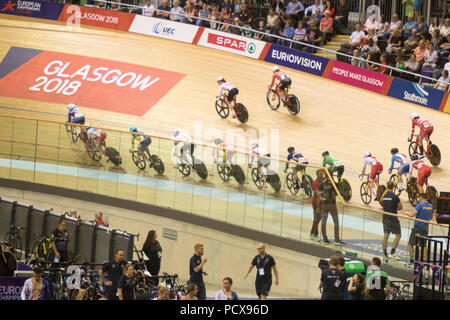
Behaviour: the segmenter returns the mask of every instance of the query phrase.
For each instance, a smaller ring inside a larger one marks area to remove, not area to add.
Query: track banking
[[[294,54],[289,54],[285,52],[281,52],[275,49],[273,49],[271,54],[271,58],[287,62],[308,68],[320,71],[322,70],[322,62],[311,59]]]

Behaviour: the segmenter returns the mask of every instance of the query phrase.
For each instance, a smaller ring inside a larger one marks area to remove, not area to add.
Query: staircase
[[[340,35],[334,36],[332,40],[327,43],[328,44],[322,47],[331,50],[336,51],[340,49],[342,44],[348,42],[349,40],[349,35],[343,34],[344,35]],[[336,54],[323,50],[319,50],[314,54],[316,55],[332,59],[336,59]]]

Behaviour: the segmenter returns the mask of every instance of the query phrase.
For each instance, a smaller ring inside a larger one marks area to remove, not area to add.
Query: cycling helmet
[[[224,77],[220,76],[217,78],[217,82],[225,82],[225,81]]]
[[[69,111],[76,107],[75,104],[72,103],[67,106],[67,107]]]
[[[214,141],[214,144],[218,145],[219,144],[223,142],[224,141],[220,138],[216,138]]]
[[[257,143],[253,143],[252,142],[251,147],[252,150],[258,147],[258,144]]]
[[[416,112],[412,112],[410,116],[411,120],[413,120],[417,118],[419,118],[419,116]]]
[[[364,159],[371,156],[371,153],[369,152],[365,152],[364,155]]]
[[[173,137],[176,137],[179,133],[180,132],[179,129],[174,129],[172,132]]]
[[[295,148],[294,147],[290,147],[287,149],[288,153],[291,153],[295,151]]]
[[[392,148],[391,150],[391,154],[395,154],[399,152],[399,149],[397,148]]]
[[[326,151],[322,153],[322,157],[328,157],[329,156],[329,152],[327,151]]]
[[[412,154],[410,157],[411,160],[414,161],[418,160],[418,158],[419,158],[417,154]]]
[[[130,127],[130,132],[136,132],[137,130],[137,128],[135,127]]]
[[[272,69],[273,74],[274,73],[278,71],[279,71],[279,67],[277,66],[273,66]]]

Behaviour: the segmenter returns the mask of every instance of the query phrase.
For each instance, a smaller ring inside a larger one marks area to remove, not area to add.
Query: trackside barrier
[[[33,207],[10,201],[0,198],[0,239],[3,240],[10,228],[11,223],[14,227],[27,228],[19,233],[21,240],[20,246],[23,251],[22,258],[29,259],[36,244],[44,236],[49,237],[52,232],[56,229],[62,218],[66,220],[69,243],[68,249],[72,258],[79,257],[83,257],[81,262],[102,263],[109,259],[112,259],[114,251],[118,249],[123,249],[127,260],[132,260],[133,256],[134,236],[123,231],[113,229],[102,226],[97,226],[95,222],[80,220],[64,215],[53,213],[51,209],[43,211]]]
[[[126,31],[195,44],[227,52],[282,65],[291,68],[355,86],[361,88],[437,110],[450,113],[450,102],[448,98],[448,93],[418,84],[384,75],[364,69],[355,67],[336,61],[312,55],[288,48],[279,46],[262,41],[222,32],[212,29],[161,19],[127,13],[74,5],[53,3],[34,0],[26,1],[11,0],[11,1],[0,0],[0,4],[5,8],[1,13],[57,20],[75,24],[87,25]]]

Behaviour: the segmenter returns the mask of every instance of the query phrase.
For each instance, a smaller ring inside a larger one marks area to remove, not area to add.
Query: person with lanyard
[[[339,267],[339,256],[333,255],[330,259],[330,267],[322,271],[321,278],[320,286],[322,290],[321,300],[343,300],[346,282],[346,277],[345,273]]]
[[[105,263],[99,270],[98,274],[99,276],[100,282],[107,286],[107,290],[106,297],[108,300],[118,300],[117,294],[117,290],[119,281],[123,274],[123,269],[127,262],[125,261],[124,250],[118,249],[115,254],[115,257],[113,261]],[[109,281],[105,281],[105,273],[108,273]]]
[[[275,286],[278,286],[279,282],[279,278],[278,271],[275,260],[271,255],[267,254],[265,250],[265,245],[262,243],[258,243],[257,249],[259,254],[255,256],[247,270],[246,274],[244,278],[245,280],[253,268],[256,267],[257,273],[255,283],[256,294],[260,300],[266,300],[272,285],[272,267],[275,275]]]

